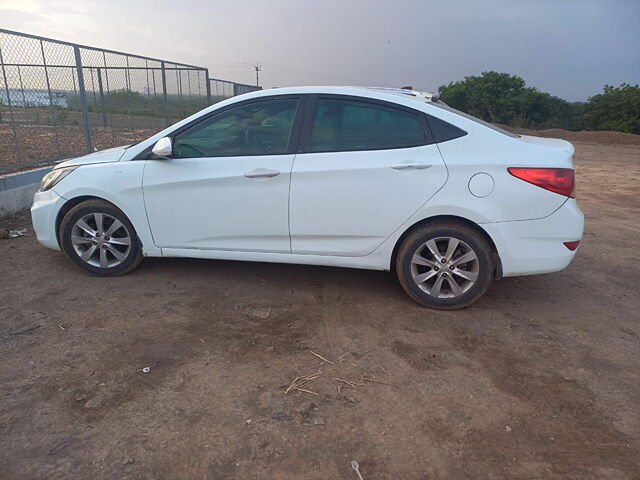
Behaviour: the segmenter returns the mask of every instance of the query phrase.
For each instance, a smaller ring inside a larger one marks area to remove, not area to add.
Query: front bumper
[[[51,189],[45,192],[37,191],[34,196],[34,201],[31,210],[32,224],[38,240],[43,245],[51,249],[60,250],[57,237],[56,226],[56,220],[58,213],[66,201],[66,200]]]
[[[553,272],[562,270],[568,266],[573,259],[577,251],[571,251],[562,242],[581,240],[584,227],[584,216],[574,199],[568,199],[562,206],[551,215],[542,219],[521,221],[502,222],[482,224],[482,226],[493,239],[497,249],[502,265],[503,276],[515,276]]]

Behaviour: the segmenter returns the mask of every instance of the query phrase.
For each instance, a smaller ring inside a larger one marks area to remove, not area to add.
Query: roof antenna
[[[413,87],[411,86],[403,86],[405,87],[401,87],[401,89],[408,90],[413,90]]]

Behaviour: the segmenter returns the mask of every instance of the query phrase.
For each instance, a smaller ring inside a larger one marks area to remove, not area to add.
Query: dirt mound
[[[571,131],[560,129],[531,130],[500,125],[503,128],[516,134],[555,138],[560,138],[572,142],[605,144],[624,145],[640,145],[640,135],[613,131]]]

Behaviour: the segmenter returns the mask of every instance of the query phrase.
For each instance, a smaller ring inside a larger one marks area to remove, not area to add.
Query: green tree
[[[454,108],[461,110],[490,122],[529,128],[548,128],[552,127],[573,128],[575,123],[575,107],[562,99],[526,86],[524,79],[516,75],[490,71],[483,73],[479,76],[469,76],[458,82],[454,82],[439,87],[439,92],[443,101]]]
[[[589,98],[585,106],[582,121],[583,128],[594,130],[612,130],[630,133],[640,134],[640,86],[623,83],[618,87],[605,85],[602,93]]]

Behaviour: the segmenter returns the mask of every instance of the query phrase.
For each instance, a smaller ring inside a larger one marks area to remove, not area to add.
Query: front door
[[[227,250],[290,253],[288,210],[289,184],[294,155],[289,152],[289,143],[299,101],[290,97],[271,98],[229,107],[184,129],[173,136],[173,158],[147,160],[143,177],[143,189],[148,218],[155,244],[161,248]]]
[[[326,97],[320,96],[317,100],[306,151],[296,156],[291,178],[290,213],[292,253],[349,256],[364,256],[373,251],[443,186],[447,178],[447,170],[436,144],[432,142],[424,120],[420,113],[391,104],[336,96]]]

